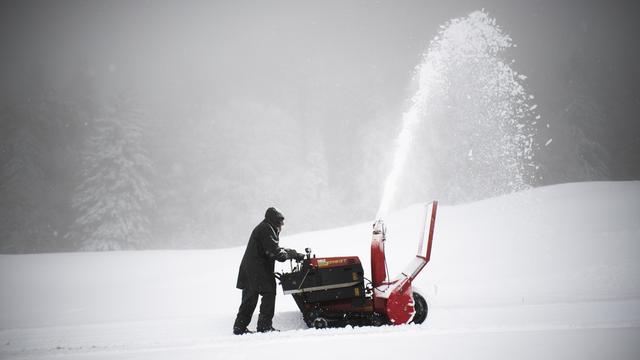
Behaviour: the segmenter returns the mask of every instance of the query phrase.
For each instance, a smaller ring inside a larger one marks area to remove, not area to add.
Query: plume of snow
[[[422,159],[415,167],[411,163],[412,177],[420,177],[420,187],[428,189],[439,197],[454,202],[466,201],[527,189],[533,180],[533,155],[537,145],[533,141],[536,104],[529,103],[535,98],[526,92],[522,84],[526,77],[512,69],[511,63],[502,59],[502,53],[513,45],[512,40],[485,11],[475,11],[465,17],[454,19],[442,26],[438,34],[431,42],[420,65],[416,67],[417,90],[411,99],[409,109],[403,114],[401,130],[395,142],[395,151],[392,164],[384,184],[383,193],[376,218],[381,218],[389,211],[402,183],[403,172],[410,158]],[[416,135],[428,132],[414,151],[427,155],[414,156],[410,154]],[[420,168],[428,168],[432,172],[425,178],[418,176]],[[417,191],[421,190],[408,187],[402,191]]]

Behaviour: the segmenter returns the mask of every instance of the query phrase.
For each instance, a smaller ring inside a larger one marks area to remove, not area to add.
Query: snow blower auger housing
[[[303,315],[303,319],[308,326],[318,328],[352,326],[378,326],[388,324],[423,323],[427,316],[428,308],[425,298],[412,288],[412,282],[429,261],[430,257],[438,202],[434,201],[425,207],[425,220],[420,237],[417,255],[410,261],[405,270],[393,279],[388,279],[384,246],[386,239],[384,222],[380,219],[374,223],[371,246],[371,281],[367,280],[360,260],[357,256],[335,257],[315,257],[307,247],[305,259],[298,262],[291,272],[277,274],[285,294],[291,294]]]

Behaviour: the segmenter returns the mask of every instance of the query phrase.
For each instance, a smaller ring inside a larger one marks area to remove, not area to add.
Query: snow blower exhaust
[[[292,295],[302,314],[305,322],[308,326],[317,328],[353,326],[379,326],[387,324],[399,325],[409,323],[420,324],[426,320],[428,308],[425,298],[413,289],[412,282],[430,260],[431,251],[437,207],[437,200],[426,206],[425,222],[420,235],[417,253],[402,272],[393,279],[388,278],[385,253],[386,230],[382,219],[377,219],[373,226],[371,249],[371,280],[366,279],[360,259],[356,256],[317,258],[307,247],[305,259],[298,262],[291,272],[277,273],[285,295]]]

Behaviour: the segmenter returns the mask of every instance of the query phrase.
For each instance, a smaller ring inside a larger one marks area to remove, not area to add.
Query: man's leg
[[[234,333],[241,333],[245,331],[251,320],[252,316],[257,304],[258,298],[258,294],[255,290],[243,289],[242,294],[242,301],[240,306],[238,312],[234,325]]]
[[[275,303],[276,293],[262,293],[259,318],[258,319],[257,327],[258,331],[268,331],[272,329],[272,320],[274,315],[275,307]]]

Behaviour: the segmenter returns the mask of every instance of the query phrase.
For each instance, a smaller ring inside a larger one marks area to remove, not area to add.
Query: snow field
[[[283,332],[237,337],[229,334],[241,295],[234,285],[243,247],[215,250],[0,255],[0,359],[231,359],[299,357],[318,359],[328,356],[382,358],[392,357],[475,358],[640,359],[640,266],[637,260],[640,248],[640,181],[567,184],[535,189],[464,205],[439,207],[431,261],[416,280],[415,287],[428,299],[430,314],[423,326],[307,330],[291,297],[278,294],[274,325]],[[365,223],[348,227],[284,237],[281,246],[297,248],[311,247],[317,256],[359,255],[368,276],[371,223]],[[415,254],[421,222],[419,205],[390,214],[385,220],[389,230],[386,249],[391,276],[396,275]]]

